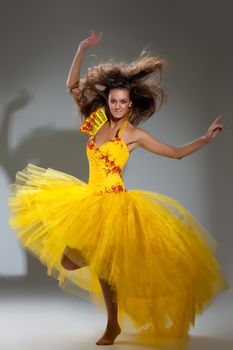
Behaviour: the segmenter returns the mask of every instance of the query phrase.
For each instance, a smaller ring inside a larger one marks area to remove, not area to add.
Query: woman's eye
[[[120,104],[124,104],[128,101],[120,101]],[[112,101],[110,100],[111,105],[112,104],[116,103],[116,101]]]

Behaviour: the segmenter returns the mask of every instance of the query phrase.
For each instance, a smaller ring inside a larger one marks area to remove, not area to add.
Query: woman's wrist
[[[204,142],[205,143],[209,143],[210,141],[210,140],[207,135],[203,135],[201,138]]]
[[[86,49],[85,46],[81,43],[80,42],[78,49],[79,53],[81,50],[82,54]]]

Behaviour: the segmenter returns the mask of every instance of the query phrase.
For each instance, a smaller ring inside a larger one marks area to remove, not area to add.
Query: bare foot
[[[108,324],[104,334],[103,335],[96,343],[98,345],[109,345],[113,344],[116,337],[121,333],[121,329],[118,323],[114,324],[115,325]]]

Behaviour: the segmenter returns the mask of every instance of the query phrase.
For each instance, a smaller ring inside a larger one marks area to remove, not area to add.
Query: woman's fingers
[[[87,38],[87,39],[83,41],[85,46],[88,47],[90,47],[94,45],[99,42],[102,36],[102,32],[101,31],[99,35],[98,36],[94,30],[91,31],[91,36]]]
[[[103,33],[101,31],[97,39],[98,41],[99,42],[102,37]]]
[[[224,129],[221,127],[217,126],[216,128],[216,125],[213,129],[213,132],[218,131],[216,130],[222,131]]]
[[[101,31],[99,35],[98,36],[94,30],[91,31],[91,36],[87,39],[87,43],[91,45],[90,46],[97,44],[100,40],[102,36],[102,32]]]
[[[217,123],[218,120],[222,118],[222,115],[220,115],[216,117],[214,121],[214,123]]]
[[[92,33],[92,36],[95,43],[99,42],[102,36],[102,32],[101,31],[99,35],[98,36],[94,30]]]
[[[217,124],[212,126],[216,129],[217,128],[221,129],[225,129],[227,127],[225,125]]]
[[[218,124],[218,122],[222,117],[222,115],[218,115],[214,120],[210,126],[208,130],[207,135],[211,136],[210,137],[210,141],[211,140],[214,138],[221,132],[225,129],[226,129],[226,126],[222,124]]]
[[[226,126],[221,124],[218,124],[218,122],[222,117],[222,115],[220,115],[216,117],[212,123],[212,126],[214,130],[219,129],[221,131],[224,129],[226,129]]]

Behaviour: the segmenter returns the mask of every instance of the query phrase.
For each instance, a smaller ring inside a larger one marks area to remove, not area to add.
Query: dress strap
[[[127,123],[129,119],[129,115],[128,115],[125,120],[122,124],[121,126],[117,132],[118,137],[121,137],[121,135],[126,126]]]

